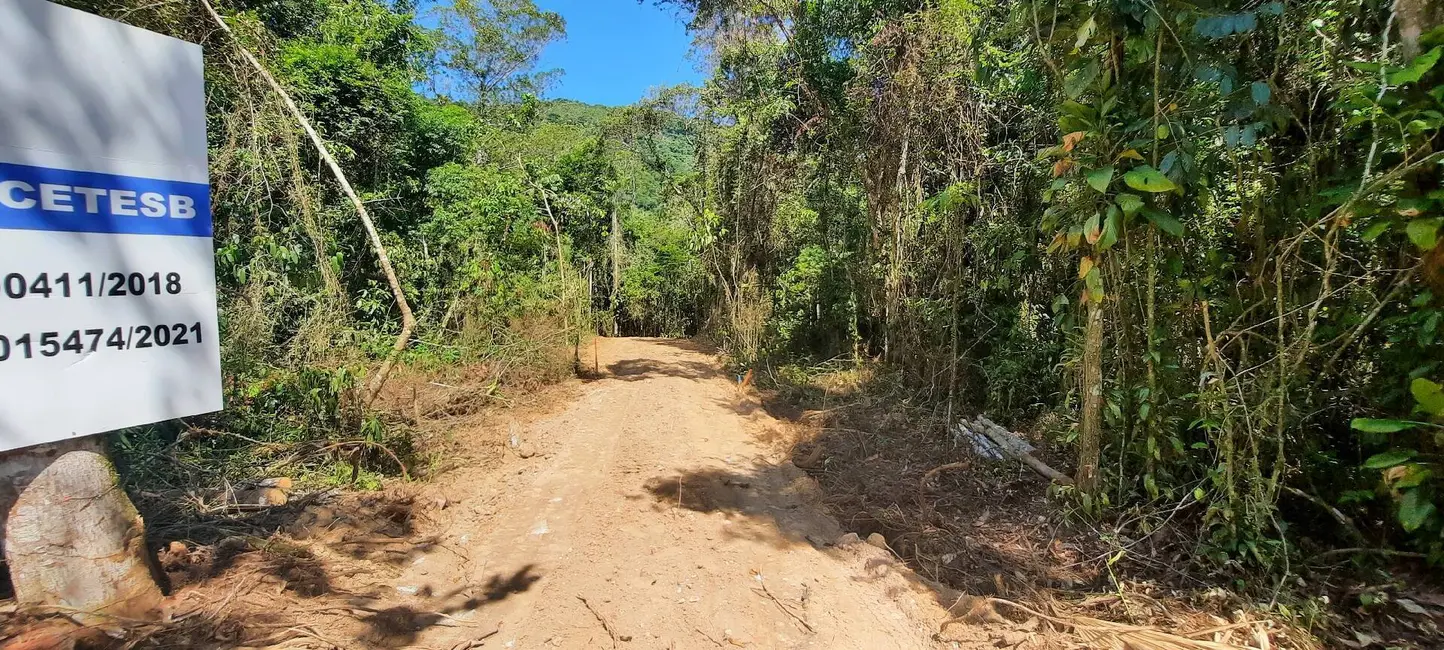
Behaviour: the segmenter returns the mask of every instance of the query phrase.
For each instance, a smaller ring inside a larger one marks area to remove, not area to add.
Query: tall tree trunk
[[[949,221],[950,227],[948,242],[948,257],[951,275],[951,309],[949,329],[949,361],[947,395],[947,415],[946,422],[951,425],[953,415],[957,384],[960,309],[963,267],[962,269],[963,256],[962,217],[958,210],[954,210]]]
[[[622,237],[618,206],[613,202],[610,213],[610,237],[611,287],[610,302],[612,317],[612,323],[611,332],[613,336],[619,336],[618,309],[621,284],[620,271],[620,263],[622,244]]]
[[[1156,424],[1157,407],[1158,401],[1156,320],[1156,291],[1158,271],[1157,252],[1158,233],[1156,226],[1148,226],[1147,231],[1148,240],[1147,257],[1147,276],[1145,309],[1146,349],[1145,353],[1148,395],[1144,401],[1148,406],[1148,414],[1142,421],[1147,435],[1144,485],[1151,498],[1157,498],[1155,455],[1159,453],[1158,428]],[[1154,60],[1153,110],[1153,129],[1157,130],[1162,112],[1162,103],[1160,91],[1163,34],[1160,30],[1156,37]],[[1159,140],[1155,138],[1153,144],[1152,163],[1156,168],[1159,164]]]
[[[947,415],[946,422],[951,425],[956,394],[958,362],[959,336],[958,328],[960,312],[961,282],[962,273],[961,268],[961,253],[954,253],[958,259],[953,259],[952,278],[951,315],[949,329],[950,346],[949,355],[949,371],[947,391]],[[955,241],[954,246],[962,246]]]
[[[1103,391],[1102,380],[1103,304],[1091,297],[1086,300],[1087,320],[1080,378],[1080,390],[1082,401],[1080,420],[1078,468],[1075,475],[1078,487],[1082,492],[1090,494],[1097,489],[1102,421]]]
[[[570,321],[572,307],[567,286],[569,280],[562,234],[559,222],[550,206],[546,193],[546,189],[539,184],[535,186],[543,201],[544,208],[551,223],[555,241],[560,288],[560,298],[564,330],[574,349],[574,367],[579,366],[579,344],[580,334],[572,328]]]

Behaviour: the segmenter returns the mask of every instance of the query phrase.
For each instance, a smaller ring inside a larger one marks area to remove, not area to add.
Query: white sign
[[[218,410],[222,405],[201,47],[40,0],[0,0],[0,451]]]

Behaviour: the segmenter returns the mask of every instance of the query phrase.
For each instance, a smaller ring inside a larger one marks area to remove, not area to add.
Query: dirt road
[[[433,489],[447,504],[413,532],[440,540],[428,550],[407,556],[393,582],[405,612],[441,612],[424,621],[411,617],[386,630],[376,621],[359,637],[372,645],[449,648],[500,627],[484,647],[519,648],[935,648],[934,631],[946,615],[936,596],[886,551],[864,543],[834,546],[844,531],[819,511],[817,485],[768,444],[783,426],[741,393],[706,352],[687,342],[650,339],[602,339],[595,352],[599,375],[575,388],[575,399],[535,416],[521,416],[503,431],[458,431],[461,448],[497,444],[499,435],[513,450],[505,473],[466,465],[442,475]]]

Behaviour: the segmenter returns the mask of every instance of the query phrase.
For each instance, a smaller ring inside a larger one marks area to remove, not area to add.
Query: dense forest
[[[710,275],[706,322],[737,359],[843,359],[884,365],[923,400],[957,413],[985,412],[1019,427],[1036,427],[1076,453],[1076,486],[1062,490],[1087,513],[1128,512],[1142,535],[1185,511],[1196,531],[1198,557],[1286,572],[1302,538],[1355,548],[1393,541],[1444,560],[1438,466],[1444,398],[1439,383],[1439,160],[1444,40],[1435,5],[1411,2],[1069,2],[680,0],[717,68],[695,99],[700,175],[678,179],[708,234],[699,252]]]
[[[659,4],[686,17],[711,76],[703,86],[660,89],[634,107],[610,108],[538,99],[552,72],[535,69],[540,49],[565,34],[564,19],[525,0],[229,0],[215,4],[232,33],[221,32],[201,3],[71,0],[68,4],[205,45],[228,411],[210,418],[119,434],[115,445],[129,475],[178,484],[250,473],[268,465],[267,444],[346,440],[349,463],[316,456],[315,469],[345,480],[406,470],[392,453],[414,454],[405,426],[371,410],[355,390],[389,350],[405,316],[353,209],[279,96],[241,55],[253,53],[310,119],[373,217],[416,323],[401,358],[408,365],[485,363],[498,386],[571,374],[581,341],[594,334],[701,336],[716,342],[738,368],[874,367],[910,390],[910,400],[950,415],[982,412],[1014,428],[1036,430],[1074,457],[1076,485],[1053,490],[1083,517],[1128,516],[1139,532],[1182,520],[1196,532],[1198,561],[1286,573],[1306,528],[1310,543],[1444,557],[1441,355],[1440,130],[1444,123],[1444,34],[1430,2],[1079,0],[1046,3],[975,0],[670,0]]]

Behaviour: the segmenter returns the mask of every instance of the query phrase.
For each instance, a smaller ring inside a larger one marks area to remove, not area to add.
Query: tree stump
[[[147,564],[143,520],[119,484],[114,467],[101,450],[97,439],[89,438],[15,451],[0,457],[0,505],[9,505],[7,496],[15,498],[4,522],[5,538],[4,551],[17,601],[23,605],[61,610],[82,624],[104,626],[121,618],[148,618],[163,598]]]

